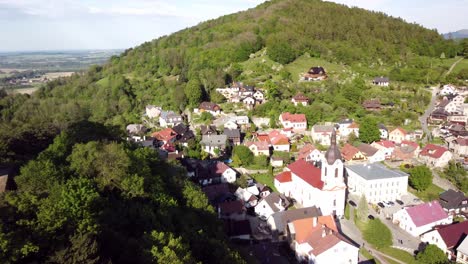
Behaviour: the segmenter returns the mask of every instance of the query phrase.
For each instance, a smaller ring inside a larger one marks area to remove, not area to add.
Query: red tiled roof
[[[303,123],[307,121],[305,115],[306,114],[291,114],[288,112],[281,114],[281,119],[284,121],[289,121],[293,123]]]
[[[321,179],[321,170],[318,168],[309,163],[308,163],[304,160],[299,160],[289,165],[288,168],[291,172],[315,188],[322,189],[324,185],[324,183]]]
[[[468,234],[468,221],[464,221],[464,222],[453,224],[447,226],[441,227],[438,231],[440,235],[449,249],[455,247],[461,239]]]
[[[294,101],[301,102],[307,102],[309,101],[309,97],[308,99],[304,94],[300,93],[299,93],[293,97]]]
[[[292,180],[291,172],[289,171],[285,171],[281,173],[276,176],[275,177],[276,180],[281,183],[289,182],[293,181]]]
[[[426,156],[438,159],[439,158],[447,151],[448,151],[448,149],[444,147],[435,145],[433,144],[428,144],[421,150],[420,155],[425,156]]]
[[[259,141],[263,141],[268,143],[268,144],[272,143],[270,141],[270,138],[268,134],[257,134],[256,136]]]
[[[152,133],[152,137],[156,138],[158,140],[166,142],[171,140],[172,139],[177,136],[177,134],[174,130],[170,128],[167,128],[160,131]]]
[[[245,145],[250,148],[250,146],[255,145],[259,151],[262,151],[269,150],[269,143],[265,141],[259,141],[255,142],[249,141],[251,142],[246,142]]]
[[[316,149],[312,144],[308,143],[309,144],[304,145],[304,147],[302,147],[299,151],[297,160],[298,159],[306,159],[306,158],[310,153]]]
[[[212,102],[203,102],[199,105],[199,109],[201,109],[211,111],[216,111],[220,110],[220,109],[219,105],[216,104]]]
[[[341,150],[341,153],[344,159],[348,161],[352,160],[355,155],[359,152],[359,149],[347,143],[346,143]]]
[[[226,170],[230,169],[231,168],[224,163],[219,161],[211,168],[211,169],[213,173],[222,175]]]
[[[461,146],[468,146],[468,138],[457,138],[456,140],[457,144],[459,144]]]
[[[269,138],[272,145],[289,145],[289,140],[286,136],[282,134],[278,131],[276,130],[274,130],[268,134]]]
[[[415,225],[417,227],[423,226],[434,222],[439,221],[448,217],[447,213],[444,210],[441,206],[438,201],[434,201],[422,204],[411,207],[405,209]]]
[[[419,147],[419,144],[416,142],[405,140],[404,140],[401,142],[401,146],[410,146],[416,149]]]
[[[383,140],[379,141],[375,142],[375,143],[380,145],[386,148],[393,148],[395,147],[395,143],[391,141],[387,140]]]

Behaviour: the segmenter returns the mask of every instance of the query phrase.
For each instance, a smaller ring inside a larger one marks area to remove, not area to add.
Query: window
[[[334,199],[333,202],[333,206],[336,206],[336,199]]]
[[[327,176],[327,167],[325,167],[325,176]]]
[[[335,178],[339,177],[338,176],[338,168],[336,168],[335,171]]]

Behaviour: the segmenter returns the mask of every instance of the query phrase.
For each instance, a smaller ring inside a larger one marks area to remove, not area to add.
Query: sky
[[[254,7],[265,0],[105,0],[0,0],[0,51],[70,50],[85,49],[123,49],[132,47],[153,39],[197,24],[203,21]],[[332,0],[335,2],[377,11],[381,11],[395,17],[400,17],[409,22],[415,22],[431,29],[437,29],[441,34],[462,29],[468,29],[468,0]]]

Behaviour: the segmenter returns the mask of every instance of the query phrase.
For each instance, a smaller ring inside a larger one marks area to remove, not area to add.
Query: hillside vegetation
[[[440,57],[453,58],[461,49],[453,41],[442,39],[437,32],[378,13],[317,0],[273,0],[247,11],[222,17],[143,44],[114,57],[104,66],[93,66],[86,72],[50,82],[33,95],[7,95],[0,90],[0,162],[22,167],[17,178],[18,190],[0,195],[0,263],[29,263],[35,261],[42,263],[233,263],[242,262],[236,253],[229,250],[213,209],[199,189],[184,178],[184,171],[176,165],[161,161],[151,152],[122,143],[127,123],[141,123],[141,115],[146,104],[156,104],[164,108],[179,111],[194,107],[202,100],[219,99],[214,89],[238,80],[265,88],[269,101],[248,114],[269,117],[275,121],[281,111],[306,113],[309,124],[350,116],[359,120],[370,116],[389,125],[400,125],[407,119],[414,119],[423,112],[430,98],[429,93],[413,83],[436,83],[447,65]],[[320,83],[298,83],[299,75],[315,64],[325,65],[331,77]],[[384,103],[394,103],[396,107],[383,110],[380,114],[370,115],[361,106],[363,100],[377,97]],[[369,87],[369,77],[390,72],[399,82],[385,88]],[[312,105],[297,108],[288,102],[299,90],[311,99]]]

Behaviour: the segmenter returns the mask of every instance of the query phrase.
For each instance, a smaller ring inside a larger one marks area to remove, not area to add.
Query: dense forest
[[[185,179],[183,169],[176,164],[169,164],[158,159],[156,154],[121,141],[126,124],[141,122],[141,115],[146,104],[156,104],[168,109],[179,111],[196,106],[202,100],[223,101],[213,88],[225,86],[236,79],[264,87],[270,101],[248,114],[276,118],[280,111],[305,112],[311,126],[316,122],[344,117],[364,118],[367,114],[361,106],[362,101],[383,94],[383,103],[394,103],[397,107],[385,110],[380,118],[388,117],[388,121],[396,125],[423,112],[429,100],[427,93],[404,83],[377,91],[366,85],[364,76],[357,75],[345,82],[331,78],[320,84],[298,84],[286,66],[305,58],[315,58],[342,66],[368,65],[376,62],[390,68],[396,76],[410,76],[415,83],[429,82],[429,75],[416,71],[419,75],[401,73],[413,71],[408,64],[420,59],[423,69],[428,60],[453,57],[462,51],[459,44],[442,38],[437,32],[379,13],[316,0],[273,0],[247,11],[222,17],[143,44],[111,58],[105,66],[94,66],[85,72],[50,82],[32,95],[9,95],[0,90],[0,163],[20,168],[16,178],[17,190],[0,195],[0,262],[8,263],[147,263],[151,261],[161,263],[231,263],[242,262],[237,253],[229,250],[213,209],[198,187]],[[253,54],[264,54],[260,59],[279,65],[276,69],[257,64],[254,73],[265,72],[260,79],[245,68]],[[299,91],[310,97],[313,102],[310,106],[295,108],[283,102]]]

